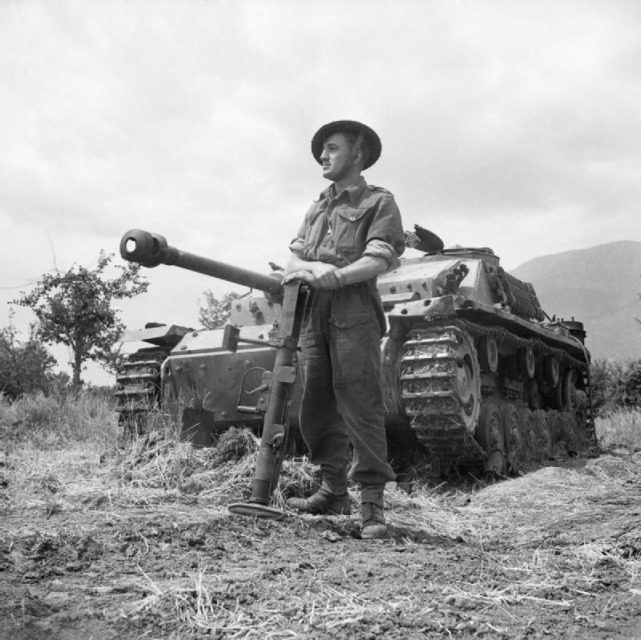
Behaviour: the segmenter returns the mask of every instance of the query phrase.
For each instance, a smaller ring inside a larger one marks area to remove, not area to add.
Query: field
[[[106,402],[95,401],[42,409],[43,399],[29,408],[0,407],[2,438],[0,512],[0,639],[105,640],[115,638],[338,638],[361,640],[379,638],[561,638],[594,639],[641,638],[641,413],[620,411],[598,421],[597,428],[602,451],[600,457],[561,459],[523,476],[490,484],[466,479],[441,484],[418,469],[411,485],[388,487],[386,507],[390,530],[388,539],[368,542],[358,539],[358,504],[355,492],[353,517],[299,516],[289,512],[283,521],[261,521],[229,514],[226,505],[248,495],[256,444],[251,434],[233,430],[213,449],[197,450],[168,438],[137,442],[125,453],[117,454],[115,420]],[[276,502],[296,490],[310,490],[316,479],[305,458],[286,461]],[[28,421],[30,437],[12,437]]]

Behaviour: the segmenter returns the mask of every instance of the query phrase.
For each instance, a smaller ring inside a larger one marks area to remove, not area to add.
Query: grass
[[[64,483],[74,482],[68,477],[83,466],[78,461],[96,460],[100,455],[112,459],[119,484],[134,498],[135,491],[141,496],[147,490],[192,492],[209,499],[247,498],[257,455],[259,440],[248,430],[233,428],[222,434],[215,448],[196,448],[178,439],[176,427],[160,411],[152,416],[150,433],[131,440],[124,452],[117,450],[119,429],[112,399],[104,393],[88,390],[80,394],[49,398],[37,394],[25,397],[11,404],[0,397],[0,449],[11,457],[18,484],[27,490],[30,484],[46,482],[46,478],[57,478]],[[414,522],[422,516],[431,520],[423,523],[438,533],[448,530],[451,520],[458,517],[452,500],[445,507],[439,490],[419,479],[411,496],[397,490],[394,506],[401,523],[405,517]],[[596,419],[597,440],[604,451],[622,448],[632,451],[641,451],[641,411],[623,409]],[[289,495],[312,492],[318,482],[318,472],[305,457],[285,460],[273,502],[277,508],[283,508],[285,500]],[[238,496],[240,486],[246,495]]]
[[[90,443],[101,448],[107,449],[115,446],[118,438],[118,426],[112,398],[103,391],[90,389],[77,394],[69,393],[54,397],[46,397],[40,393],[27,395],[11,403],[0,395],[0,448],[5,450],[23,446],[46,449],[67,447],[71,443]]]
[[[604,416],[596,418],[595,425],[599,444],[602,449],[609,450],[614,448],[621,447],[634,451],[641,451],[641,410],[628,408],[624,408],[610,412]]]
[[[47,398],[41,393],[27,395],[11,403],[0,394],[0,449],[6,449],[13,445],[24,445],[45,448],[66,447],[69,442],[88,442],[104,449],[115,448],[120,434],[110,390],[88,388],[77,394],[69,393]],[[641,450],[641,409],[621,408],[596,418],[597,437],[602,448],[623,447],[633,450]],[[166,443],[177,439],[176,426],[168,423],[165,415],[159,412],[151,417],[152,430]],[[220,443],[228,448],[240,448],[239,453],[249,453],[254,446],[251,442],[234,437],[231,441]],[[140,446],[150,446],[149,438],[141,438]]]

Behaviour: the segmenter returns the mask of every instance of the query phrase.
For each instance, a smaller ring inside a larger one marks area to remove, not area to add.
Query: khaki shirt
[[[398,265],[398,257],[405,251],[404,234],[399,210],[391,193],[384,188],[368,185],[361,176],[358,181],[336,196],[334,185],[323,191],[307,212],[296,238],[290,243],[290,249],[304,260],[326,262],[341,267],[352,263],[365,255],[383,258],[388,262],[388,270]]]

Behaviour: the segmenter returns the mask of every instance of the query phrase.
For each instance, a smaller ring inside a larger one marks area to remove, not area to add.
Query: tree
[[[240,297],[240,294],[233,292],[226,292],[219,301],[210,290],[202,292],[205,299],[205,305],[199,308],[198,317],[199,321],[204,328],[209,329],[214,329],[221,328],[230,317],[232,302]]]
[[[115,300],[130,298],[146,291],[149,284],[140,274],[140,265],[134,264],[112,266],[120,273],[115,277],[109,279],[106,273],[114,254],[106,254],[101,250],[96,268],[90,269],[83,266],[74,265],[65,273],[56,272],[43,274],[31,292],[23,294],[15,303],[31,308],[36,315],[37,321],[33,334],[45,344],[61,343],[70,348],[72,355],[72,383],[75,388],[82,386],[81,370],[88,359],[108,366],[112,364],[114,359],[111,349],[124,327],[112,305]]]
[[[31,334],[26,342],[20,342],[17,337],[17,331],[11,322],[7,327],[0,329],[0,393],[13,400],[26,393],[37,391],[48,392],[53,384],[55,376],[53,371],[56,361],[46,348]]]

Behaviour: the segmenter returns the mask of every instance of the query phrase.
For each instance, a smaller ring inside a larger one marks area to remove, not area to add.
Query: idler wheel
[[[495,338],[491,336],[484,336],[479,340],[478,347],[479,361],[481,366],[481,370],[492,373],[496,373],[498,371],[499,361],[499,353],[497,344]]]
[[[506,405],[502,411],[502,419],[505,435],[507,454],[508,472],[515,475],[520,473],[525,468],[526,454],[526,443],[522,427],[522,418],[517,408],[513,405]]]

